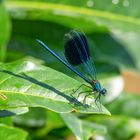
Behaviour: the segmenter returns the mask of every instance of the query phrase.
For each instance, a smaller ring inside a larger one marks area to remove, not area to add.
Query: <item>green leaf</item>
[[[47,124],[45,128],[45,132],[43,129],[44,136],[45,136],[47,132],[48,134],[51,130],[63,127],[65,125],[62,119],[61,120],[61,115],[57,113],[47,110],[46,114],[47,118]],[[56,122],[58,123],[53,123]]]
[[[0,124],[4,124],[9,126],[13,126],[13,121],[12,117],[2,117],[4,118],[0,118]]]
[[[91,98],[87,98],[86,103],[87,104],[82,104],[82,97],[79,99],[81,99],[79,102],[75,97],[71,97],[72,89],[75,89],[81,85],[81,83],[65,75],[50,68],[39,65],[36,64],[30,61],[22,61],[20,60],[15,62],[6,64],[0,66],[1,68],[0,75],[1,73],[0,82],[0,93],[5,95],[8,99],[0,101],[0,108],[4,110],[4,109],[8,109],[22,107],[43,107],[53,111],[61,113],[65,112],[66,113],[74,111],[82,113],[88,113],[103,114],[110,115],[110,113],[102,106],[102,110],[96,105],[93,97]]]
[[[9,126],[2,124],[0,124],[0,138],[3,140],[17,140],[17,138],[21,140],[26,140],[27,136],[27,132],[24,131],[18,128]]]
[[[110,117],[98,116],[94,116],[90,115],[92,116],[87,116],[87,118],[85,119],[87,119],[94,122],[96,121],[98,123],[103,125],[107,127],[107,129],[108,133],[105,135],[101,135],[103,136],[105,140],[113,140],[111,139],[116,140],[120,139],[122,140],[126,139],[130,139],[135,135],[138,133],[140,133],[140,121],[136,119],[130,118],[125,116],[119,115],[117,116],[113,115]]]
[[[135,31],[128,32],[124,32],[120,30],[116,31],[112,31],[114,32],[112,33],[114,38],[116,38],[116,41],[117,39],[119,43],[122,44],[122,45],[124,48],[129,54],[134,65],[132,66],[131,64],[131,69],[139,70],[140,72],[140,62],[139,47],[140,41],[139,36],[140,38],[140,33],[134,32]],[[130,63],[130,59],[127,58],[129,57],[124,57],[124,59],[127,63],[128,61],[128,65]],[[122,67],[120,68],[124,69],[124,68],[128,70],[129,67],[130,69],[130,65],[129,65],[125,68],[122,64]]]
[[[28,108],[27,107],[23,107],[21,108],[17,108],[5,110],[0,110],[0,117],[5,117],[10,116],[23,114],[27,112],[28,112]]]
[[[35,128],[44,126],[46,122],[46,109],[41,108],[37,108],[38,107],[34,108],[29,108],[29,110],[26,114],[15,116],[14,117],[14,123],[15,123],[22,126],[31,128]]]
[[[60,129],[64,127],[65,125],[62,119],[58,113],[47,110],[41,110],[38,108],[38,111],[37,110],[37,109],[33,109],[32,111],[36,110],[37,111],[35,112],[41,112],[39,113],[44,114],[40,117],[41,118],[36,121],[38,121],[42,120],[42,123],[44,120],[44,124],[39,130],[38,128],[35,132],[33,129],[33,134],[32,134],[33,136],[38,138],[41,139],[44,137],[46,137],[46,135],[48,136],[50,132],[56,129],[57,129],[61,128]],[[35,117],[31,118],[29,118],[31,121],[37,118]],[[36,123],[36,126],[38,126],[38,123]],[[60,131],[58,129],[58,134]],[[32,114],[33,116],[33,111]],[[56,122],[58,123],[53,123]],[[37,116],[36,114],[35,116]]]
[[[117,115],[121,114],[127,116],[140,119],[140,112],[139,108],[140,104],[140,96],[138,95],[123,93],[122,95],[118,97],[118,99],[113,102],[111,103],[113,104],[109,104],[108,107],[108,108],[112,114],[116,114]]]
[[[7,7],[13,17],[19,19],[23,19],[42,20],[56,22],[63,25],[73,28],[77,28],[77,24],[79,29],[82,29],[89,32],[96,30],[107,31],[106,28],[110,29],[108,30],[113,30],[120,29],[124,31],[134,31],[139,32],[140,22],[139,15],[135,15],[140,13],[138,13],[138,5],[139,1],[137,0],[131,2],[130,6],[126,8],[125,9],[127,10],[125,11],[123,5],[119,4],[119,9],[123,9],[119,11],[117,5],[112,4],[110,1],[108,1],[105,9],[101,8],[102,2],[103,1],[99,0],[94,3],[98,6],[96,6],[91,9],[87,8],[83,3],[83,5],[79,7],[77,6],[73,6],[69,4],[58,4],[53,2],[52,0],[49,4],[49,2],[42,2],[22,1],[11,1],[7,2]],[[129,9],[133,8],[134,4],[136,13],[137,14],[133,14]],[[129,14],[123,14],[128,12],[125,12],[129,10]],[[18,13],[17,15],[17,11],[18,9]],[[82,24],[78,24],[81,23],[82,21]]]
[[[94,135],[94,136],[98,134],[98,135],[101,134],[105,134],[106,132],[106,128],[102,125],[101,125],[91,122],[78,119],[74,114],[68,113],[70,114],[63,114],[65,113],[61,114],[61,116],[64,121],[71,130],[75,135],[77,139],[78,140],[86,140],[88,139]]]
[[[42,137],[46,137],[46,135],[48,136],[49,134],[48,133],[55,129],[64,127],[65,125],[59,114],[42,108],[37,108],[38,107],[34,108],[30,108],[28,113],[22,115],[16,116],[14,116],[14,123],[16,123],[16,125],[21,126],[25,128],[30,129],[30,137],[37,137],[38,139],[42,139]],[[34,129],[35,127],[37,129]],[[33,129],[31,129],[32,127]],[[55,122],[57,123],[54,123]]]
[[[2,2],[1,4],[0,2],[0,61],[4,61],[6,58],[7,44],[10,36],[11,26],[11,21],[10,23],[8,12],[7,12],[5,7]]]

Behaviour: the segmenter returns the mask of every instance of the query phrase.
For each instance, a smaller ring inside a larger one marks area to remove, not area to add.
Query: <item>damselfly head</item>
[[[89,51],[88,44],[86,37],[84,34],[85,33],[74,31],[75,30],[71,31],[65,35],[66,39],[65,46],[65,56],[67,60],[71,65],[76,66],[82,64],[80,63],[84,63],[89,59],[90,55]]]
[[[104,97],[107,93],[107,90],[104,88],[100,91],[100,95],[101,93]]]

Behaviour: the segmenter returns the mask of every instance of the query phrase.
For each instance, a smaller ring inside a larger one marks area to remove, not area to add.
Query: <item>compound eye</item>
[[[105,89],[103,89],[102,92],[103,95],[106,95],[107,90]]]

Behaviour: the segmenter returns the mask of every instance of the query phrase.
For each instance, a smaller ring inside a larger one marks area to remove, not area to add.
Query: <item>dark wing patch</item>
[[[71,65],[75,66],[80,65],[80,64],[85,62],[89,59],[90,55],[88,45],[87,40],[85,36],[85,35],[80,32],[71,31],[70,33],[66,34],[67,38],[66,42],[65,43],[65,56],[67,60]]]

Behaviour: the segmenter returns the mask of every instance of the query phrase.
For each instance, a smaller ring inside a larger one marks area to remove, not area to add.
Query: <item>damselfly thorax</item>
[[[97,80],[92,80],[90,83],[91,87],[92,85],[93,91],[100,93],[98,94],[101,94],[105,96],[106,92],[107,92],[105,88],[101,88],[101,85],[99,81]]]

